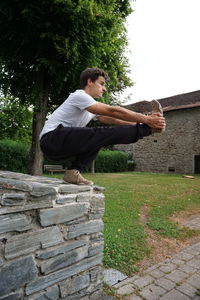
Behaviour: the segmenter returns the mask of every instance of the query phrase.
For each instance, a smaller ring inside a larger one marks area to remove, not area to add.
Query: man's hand
[[[147,125],[152,128],[156,128],[165,129],[166,125],[165,119],[161,114],[157,113],[155,114],[154,114],[146,116],[147,119],[146,122]]]

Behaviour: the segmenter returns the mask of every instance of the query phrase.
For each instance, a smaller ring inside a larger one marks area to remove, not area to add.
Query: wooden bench
[[[54,172],[61,172],[59,173],[64,172],[67,170],[62,168],[64,167],[61,165],[45,165],[43,166],[44,172],[46,171],[51,173],[49,174],[53,175]]]

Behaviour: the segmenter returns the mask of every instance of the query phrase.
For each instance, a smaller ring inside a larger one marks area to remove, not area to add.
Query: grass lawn
[[[178,227],[176,223],[169,218],[181,211],[200,211],[200,176],[195,176],[195,179],[187,179],[177,174],[164,174],[144,173],[128,172],[126,173],[111,173],[85,174],[85,177],[94,181],[96,185],[104,186],[106,190],[104,193],[106,197],[104,221],[105,225],[104,230],[105,247],[104,254],[104,266],[115,268],[129,275],[138,269],[134,266],[137,262],[150,255],[151,250],[147,243],[147,235],[144,229],[144,225],[141,221],[141,208],[145,206],[148,210],[147,226],[158,235],[171,239],[177,239],[184,240],[195,235],[200,235],[200,231]]]

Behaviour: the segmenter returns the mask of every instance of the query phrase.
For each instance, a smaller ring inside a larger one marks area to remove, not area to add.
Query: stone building
[[[177,173],[183,173],[191,174],[196,173],[200,174],[200,90],[194,92],[183,94],[157,100],[162,104],[167,125],[166,131],[162,134],[155,134],[137,142],[136,144],[124,145],[117,145],[117,149],[127,151],[133,154],[133,157],[136,162],[136,171],[159,172],[164,173],[168,173],[172,172]],[[149,113],[151,110],[150,102],[146,101],[136,103],[126,106],[129,109],[143,113]]]

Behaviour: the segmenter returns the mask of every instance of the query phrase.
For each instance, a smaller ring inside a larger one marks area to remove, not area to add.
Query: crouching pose
[[[40,134],[40,143],[43,153],[49,158],[53,160],[60,160],[75,157],[70,169],[65,172],[64,179],[67,183],[82,184],[94,184],[87,180],[81,175],[81,171],[93,161],[102,147],[117,144],[124,144],[135,143],[140,139],[153,133],[164,130],[166,125],[159,102],[153,99],[152,104],[153,111],[151,115],[143,115],[118,106],[113,106],[101,103],[94,99],[101,98],[106,89],[106,82],[108,78],[106,71],[96,68],[88,68],[81,73],[80,80],[82,89],[79,89],[69,95],[62,105],[57,108],[46,122]],[[85,126],[92,120],[96,118],[101,122],[107,124],[112,124],[118,126],[106,127],[100,127],[90,128]]]

